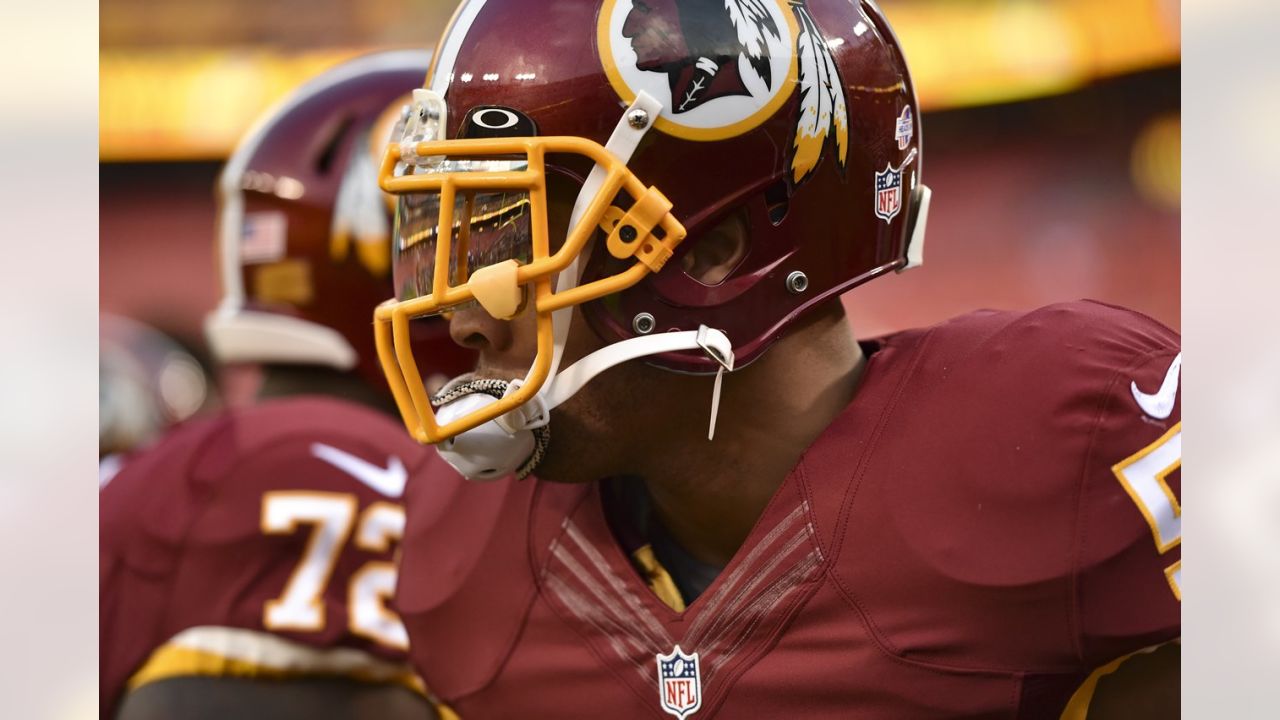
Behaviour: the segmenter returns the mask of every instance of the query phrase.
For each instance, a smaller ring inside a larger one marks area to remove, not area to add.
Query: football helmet
[[[921,263],[929,191],[920,181],[922,161],[918,103],[902,51],[881,10],[870,0],[465,0],[444,34],[399,142],[387,147],[380,169],[381,188],[399,198],[393,252],[395,296],[375,314],[379,354],[409,431],[425,442],[448,441],[474,428],[497,435],[546,424],[548,411],[608,366],[639,357],[662,368],[693,373],[723,372],[754,361],[806,311],[867,280]],[[432,405],[406,341],[412,319],[453,310],[474,301],[496,318],[511,318],[529,303],[537,316],[538,354],[528,374],[481,401],[448,391]],[[750,236],[745,254],[725,278],[708,285],[683,268],[680,257],[719,224],[736,214]],[[573,305],[607,346],[559,373],[560,354]],[[548,178],[568,178],[580,188],[566,230],[549,231]]]
[[[99,312],[99,456],[133,450],[155,439],[167,427],[190,417],[204,406],[209,398],[208,378],[202,365],[174,340],[158,330],[128,317]]]
[[[428,51],[396,51],[371,54],[343,63],[311,80],[262,116],[237,147],[222,172],[217,187],[220,214],[217,238],[222,290],[221,304],[206,318],[205,329],[213,355],[219,363],[302,364],[357,371],[376,387],[386,387],[374,350],[368,315],[390,288],[392,200],[377,189],[377,162],[415,87],[420,86],[431,59]],[[446,368],[459,372],[470,367],[474,355],[450,342],[445,323],[438,321],[416,325],[414,342],[427,342]]]

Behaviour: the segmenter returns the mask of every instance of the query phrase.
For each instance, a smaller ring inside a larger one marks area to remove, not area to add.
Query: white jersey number
[[[263,626],[271,630],[318,631],[325,627],[324,592],[331,578],[337,559],[355,531],[354,543],[357,548],[372,552],[385,552],[402,538],[406,516],[401,506],[383,502],[371,504],[356,521],[358,503],[355,495],[312,491],[281,491],[265,493],[262,498],[261,531],[269,536],[298,533],[300,525],[311,525],[307,547],[280,596],[264,603]],[[352,633],[390,647],[403,649],[408,647],[407,633],[400,618],[386,607],[386,601],[394,591],[397,570],[393,562],[369,561],[352,575],[348,587],[349,609],[349,628]]]
[[[1112,468],[1116,477],[1137,506],[1150,527],[1157,551],[1161,556],[1181,544],[1181,507],[1178,499],[1168,484],[1167,477],[1182,466],[1181,422],[1177,422],[1165,435],[1133,455],[1123,460]],[[1166,568],[1165,575],[1175,596],[1181,601],[1180,580],[1181,564],[1181,559]]]

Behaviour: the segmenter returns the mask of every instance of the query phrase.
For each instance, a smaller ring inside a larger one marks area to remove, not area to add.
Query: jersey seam
[[[586,629],[566,616],[557,604],[549,599],[545,587],[546,577],[554,560],[553,553],[549,551],[544,565],[537,562],[538,546],[536,542],[536,512],[543,487],[537,486],[529,506],[529,513],[526,544],[530,567],[534,576],[533,601],[540,599],[544,602],[554,617],[580,638],[587,649],[611,675],[635,697],[642,707],[652,709],[635,684],[619,673],[612,660],[605,656],[594,641],[586,633]],[[548,548],[554,549],[566,532],[568,522],[584,503],[590,500],[591,494],[585,492],[566,510],[564,520],[554,533]],[[490,685],[514,652],[514,639],[519,637],[528,622],[530,602],[526,607],[525,615],[520,625],[520,631],[513,639],[512,646],[493,677],[485,686]],[[657,711],[655,717],[663,717],[663,713]]]
[[[181,476],[186,482],[194,484],[195,476],[194,468],[198,467],[198,462],[215,442],[221,439],[231,428],[231,417],[220,423],[220,427],[200,442],[184,467]],[[216,488],[202,488],[200,509],[183,528],[177,548],[178,565],[182,564],[188,550],[188,541],[196,525],[213,504]],[[171,625],[172,614],[176,609],[172,603],[166,602],[167,607],[162,619],[162,633],[167,634]],[[165,584],[166,590],[165,595],[167,599],[171,598],[177,582],[179,573],[168,572]],[[171,635],[167,635],[160,643],[167,642]],[[136,667],[131,672],[136,672]]]
[[[1009,700],[1009,708],[1011,717],[1015,719],[1019,718],[1021,707],[1021,700],[1027,676],[1027,672],[1018,672],[1013,675],[1011,684],[1011,694]]]
[[[910,380],[915,375],[927,347],[934,335],[935,328],[931,328],[916,347],[908,371],[902,376],[878,419],[869,442],[853,475],[842,506],[831,550],[830,576],[839,592],[855,609],[862,620],[872,642],[882,651],[891,657],[898,658],[900,652],[885,636],[868,611],[845,584],[838,570],[837,562],[842,552],[857,493],[871,460],[878,446],[878,442]]]
[[[505,643],[502,657],[495,665],[484,685],[468,695],[473,695],[487,688],[495,682],[513,656],[520,639],[528,625],[530,615],[534,604],[541,593],[541,586],[537,572],[531,572],[533,583],[521,605],[521,618]],[[534,517],[541,486],[536,486],[530,494],[526,510],[527,538],[526,545],[532,553],[532,536],[534,532]],[[510,492],[504,494],[503,503],[507,502],[511,495]]]

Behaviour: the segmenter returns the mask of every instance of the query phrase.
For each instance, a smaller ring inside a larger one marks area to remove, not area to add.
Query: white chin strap
[[[597,375],[621,363],[658,354],[701,349],[719,364],[713,392],[709,437],[713,437],[723,372],[733,369],[733,347],[723,332],[703,326],[697,330],[661,333],[636,337],[609,345],[579,360],[563,372],[559,371],[572,317],[572,306],[553,312],[554,349],[548,379],[534,399],[502,416],[436,446],[440,456],[469,480],[494,480],[514,473],[521,479],[535,468],[547,446],[550,411],[570,398]],[[662,104],[642,90],[634,102],[627,108],[605,147],[625,164],[662,110]],[[498,400],[485,392],[472,392],[445,403],[437,411],[437,419],[442,425],[470,414]],[[569,228],[574,228],[606,179],[607,172],[597,164],[585,180],[570,217]],[[576,287],[580,272],[577,258],[557,277],[557,293]],[[503,395],[512,393],[528,379],[511,380]]]
[[[583,358],[547,382],[532,400],[502,416],[437,445],[438,454],[461,474],[471,480],[493,480],[513,474],[521,479],[533,471],[546,448],[550,412],[575,394],[591,380],[608,369],[627,361],[663,353],[701,349],[719,365],[713,391],[709,437],[713,436],[723,373],[733,369],[734,357],[731,343],[723,332],[703,326],[697,330],[664,333],[633,338],[609,345]],[[438,422],[444,424],[468,415],[497,401],[497,397],[477,390],[445,403],[436,412]],[[504,395],[514,392],[524,382],[517,379],[507,384]],[[495,381],[479,381],[490,385]]]

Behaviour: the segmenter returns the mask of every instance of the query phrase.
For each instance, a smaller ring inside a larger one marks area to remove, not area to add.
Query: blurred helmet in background
[[[259,119],[228,160],[217,185],[219,208],[217,255],[221,273],[222,301],[206,320],[205,329],[214,359],[220,363],[312,365],[357,372],[375,386],[385,388],[385,379],[377,365],[369,316],[390,289],[390,239],[392,204],[378,188],[374,154],[380,155],[412,91],[421,84],[430,60],[429,52],[393,51],[366,55],[341,64],[309,81]],[[459,371],[470,368],[471,357],[449,341],[446,324],[437,321],[415,325],[415,341],[430,345],[431,354]]]
[[[101,312],[99,320],[99,455],[130,451],[154,439],[167,427],[188,418],[206,404],[209,386],[206,373],[201,364],[175,341],[159,331],[132,319]]]

